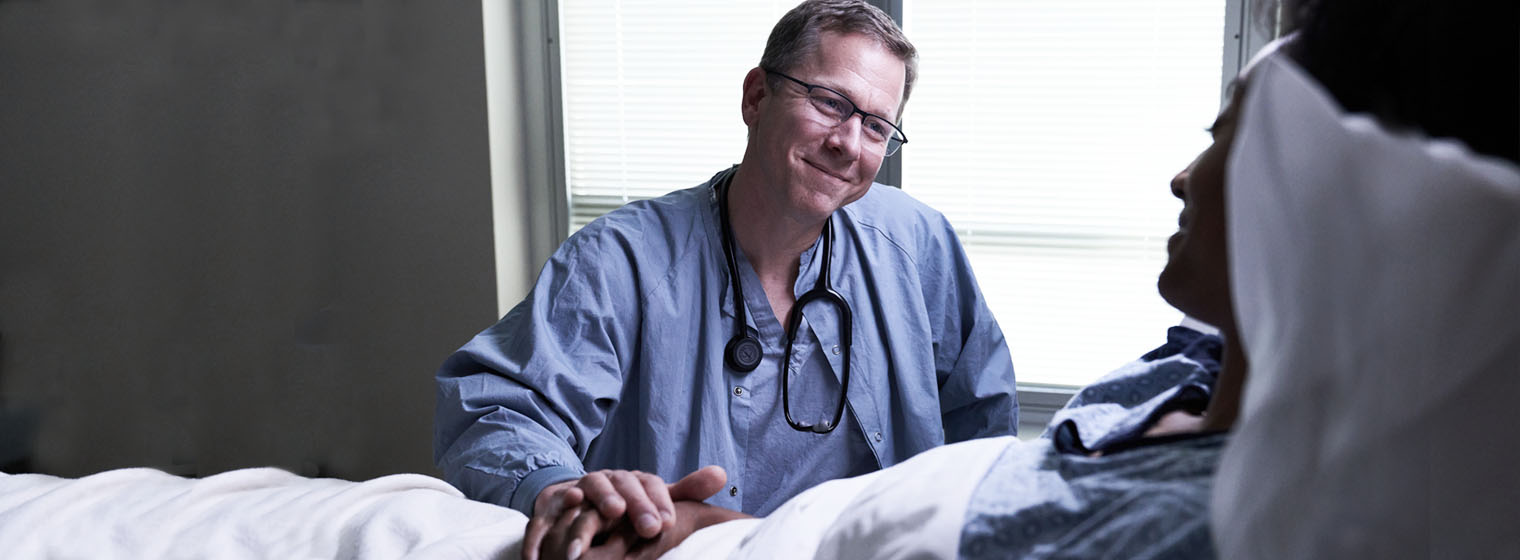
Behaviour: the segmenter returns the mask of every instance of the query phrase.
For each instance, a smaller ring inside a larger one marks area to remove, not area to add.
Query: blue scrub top
[[[943,216],[895,188],[880,185],[834,214],[833,287],[851,304],[854,319],[851,374],[844,425],[827,435],[795,432],[780,415],[779,364],[785,349],[784,329],[772,314],[750,266],[739,256],[749,324],[759,330],[766,359],[748,374],[727,369],[722,353],[734,330],[734,302],[720,235],[716,198],[710,184],[705,184],[653,199],[631,203],[592,222],[565,242],[543,268],[531,293],[505,317],[454,353],[437,373],[435,459],[448,481],[470,497],[531,513],[533,499],[545,486],[603,468],[644,470],[673,481],[710,463],[726,468],[730,484],[707,503],[760,516],[816,483],[891,465],[941,443],[1016,433],[1017,419],[1014,374],[1006,342],[983,299],[956,234]],[[829,305],[810,305],[802,310],[807,326],[798,334],[792,390],[793,414],[809,424],[833,414],[842,366],[837,312]],[[819,242],[802,255],[795,294],[813,288],[821,265]]]

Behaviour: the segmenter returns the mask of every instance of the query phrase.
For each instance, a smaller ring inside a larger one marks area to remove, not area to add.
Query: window
[[[920,78],[902,124],[911,141],[899,154],[902,188],[946,214],[959,230],[982,287],[1009,340],[1021,383],[1081,385],[1163,342],[1164,329],[1182,318],[1156,295],[1154,284],[1180,204],[1169,196],[1168,180],[1208,143],[1204,130],[1217,111],[1223,79],[1238,65],[1241,2],[1090,0],[940,0],[908,3],[896,14],[921,52]],[[692,186],[742,157],[746,132],[737,112],[743,74],[756,65],[771,26],[796,1],[662,2],[559,0],[558,7],[560,95],[563,103],[564,167],[571,231],[622,203]]]
[[[610,2],[603,0],[560,0],[562,70],[566,147],[565,164],[569,197],[571,231],[629,201],[656,196],[698,184],[722,168],[741,160],[747,131],[738,114],[740,86],[746,72],[757,65],[772,24],[797,2],[743,0],[724,2]]]
[[[1157,295],[1154,280],[1166,261],[1165,241],[1176,229],[1180,203],[1169,193],[1169,180],[1210,143],[1205,129],[1218,112],[1225,4],[1192,0],[939,0],[909,3],[904,18],[906,32],[920,50],[921,83],[910,102],[904,127],[913,141],[904,149],[902,179],[906,191],[946,214],[957,227],[985,293],[1012,349],[1019,381],[1079,386],[1164,342],[1164,329],[1183,318]]]

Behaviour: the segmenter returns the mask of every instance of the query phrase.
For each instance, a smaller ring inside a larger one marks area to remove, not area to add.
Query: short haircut
[[[861,0],[805,0],[784,15],[772,29],[760,62],[760,68],[782,72],[789,72],[818,51],[821,32],[827,31],[845,34],[860,34],[872,39],[905,63],[905,80],[899,112],[906,103],[916,78],[917,51],[894,21],[879,9]],[[768,85],[775,87],[777,77],[769,76]]]

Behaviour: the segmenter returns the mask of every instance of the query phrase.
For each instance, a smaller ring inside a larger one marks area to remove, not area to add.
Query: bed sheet
[[[526,518],[514,510],[465,499],[457,490],[441,480],[417,474],[392,475],[364,482],[306,478],[275,468],[244,469],[195,480],[174,476],[155,469],[137,468],[108,471],[77,479],[32,474],[0,475],[0,549],[10,558],[410,558],[518,559]]]
[[[303,477],[275,468],[243,469],[200,479],[181,478],[155,469],[134,468],[109,471],[77,479],[32,474],[0,475],[0,550],[20,558],[405,558],[517,559],[527,518],[512,509],[469,500],[442,480],[417,474],[394,475],[363,482]],[[822,484],[794,498],[766,518],[734,521],[702,529],[664,557],[669,560],[779,558],[877,559],[955,558],[966,508],[973,491],[1004,448],[1021,443],[1011,436],[960,443],[927,451],[891,469]]]
[[[731,521],[703,529],[664,556],[664,560],[691,560],[717,558],[744,559],[921,559],[956,558],[967,503],[989,468],[1007,446],[1024,444],[1010,435],[964,442],[928,450],[894,467],[857,477],[826,482],[792,498],[766,518]]]

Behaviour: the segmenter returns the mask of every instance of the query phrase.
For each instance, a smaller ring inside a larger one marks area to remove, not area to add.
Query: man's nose
[[[851,115],[833,128],[827,138],[829,147],[839,150],[852,159],[858,157],[862,142],[863,116],[857,113]]]

